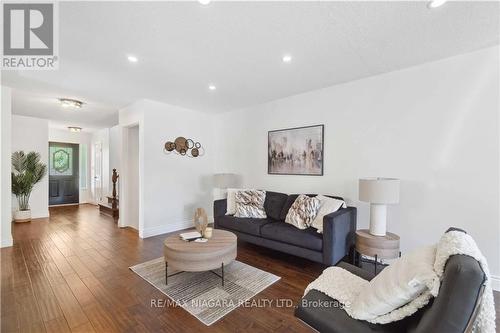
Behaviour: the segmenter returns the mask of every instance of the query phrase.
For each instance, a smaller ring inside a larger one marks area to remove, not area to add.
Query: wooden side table
[[[400,237],[396,234],[387,232],[386,236],[375,236],[369,233],[369,229],[361,229],[356,231],[355,244],[355,251],[360,254],[366,255],[375,258],[375,275],[377,272],[377,267],[378,259],[391,259],[399,257],[401,255],[400,248]],[[356,253],[353,257],[356,258]]]

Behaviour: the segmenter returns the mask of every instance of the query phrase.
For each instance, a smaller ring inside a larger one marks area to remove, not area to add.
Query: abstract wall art
[[[324,125],[310,126],[270,131],[268,133],[268,174],[287,175],[312,175],[319,176],[323,175],[323,167],[324,157],[323,153],[324,143]]]

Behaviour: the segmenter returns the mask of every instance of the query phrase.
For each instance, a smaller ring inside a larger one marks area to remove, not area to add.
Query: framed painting
[[[324,125],[316,125],[310,126],[268,131],[268,174],[287,175],[305,175],[322,176],[324,165]]]

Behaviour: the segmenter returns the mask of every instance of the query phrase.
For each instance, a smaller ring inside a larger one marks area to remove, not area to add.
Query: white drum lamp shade
[[[395,204],[399,203],[399,196],[400,180],[393,178],[367,178],[359,180],[359,200],[370,203],[370,234],[377,236],[386,236],[386,221],[387,211],[386,204]]]
[[[222,173],[214,175],[214,188],[215,186],[213,193],[215,201],[216,200],[225,198],[227,194],[227,189],[237,187],[239,183],[239,179],[238,175],[230,173]]]
[[[229,188],[236,187],[238,183],[238,177],[236,174],[228,173],[222,173],[218,174],[214,174],[214,183],[216,188],[226,189]]]

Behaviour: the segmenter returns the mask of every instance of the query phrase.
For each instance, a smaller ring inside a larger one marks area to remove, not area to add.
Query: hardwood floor
[[[309,328],[293,316],[294,307],[238,308],[208,328],[180,307],[152,307],[151,302],[156,299],[167,300],[166,296],[127,268],[132,265],[162,256],[164,235],[141,240],[133,230],[117,228],[111,217],[100,215],[97,206],[83,205],[78,207],[60,207],[51,209],[51,218],[13,226],[14,247],[1,249],[1,332],[242,332],[250,331],[265,332],[311,332]],[[322,265],[248,244],[243,243],[238,246],[238,260],[280,276],[281,280],[257,295],[259,299],[292,299],[294,306],[302,295],[304,288],[325,269]],[[495,293],[496,305],[500,300],[499,293]],[[500,308],[497,304],[497,318]]]
[[[310,332],[309,328],[295,318],[291,307],[252,308],[238,308],[208,328],[180,307],[151,307],[151,300],[167,300],[166,296],[127,268],[132,265],[162,256],[164,235],[141,240],[133,230],[118,228],[111,218],[99,214],[98,208],[89,204],[77,207],[61,207],[50,209],[50,219],[13,225],[14,247],[1,249],[1,332],[192,332],[196,331],[219,332],[269,331],[286,332]],[[278,275],[282,279],[257,295],[257,298],[277,299],[284,298],[291,299],[296,304],[308,283],[317,277],[323,269],[322,265],[243,243],[238,249],[238,260]]]

